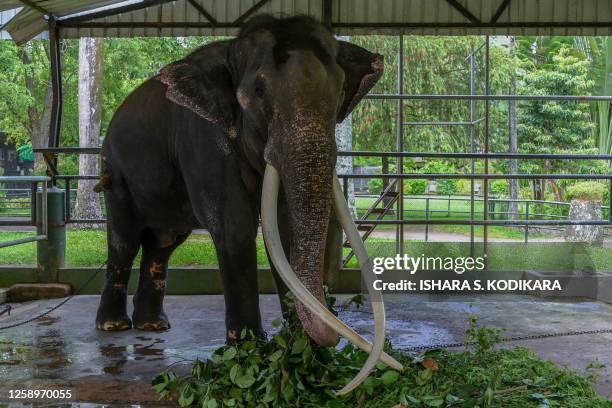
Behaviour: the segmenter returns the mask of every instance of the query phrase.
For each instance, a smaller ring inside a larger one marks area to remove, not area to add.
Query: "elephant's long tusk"
[[[277,215],[278,197],[280,182],[278,173],[273,166],[267,165],[265,172],[262,190],[262,203],[261,207],[262,227],[265,243],[273,263],[284,282],[299,301],[303,304],[315,315],[331,328],[361,349],[369,353],[373,351],[373,345],[336,317],[309,292],[299,280],[293,271],[284,253],[278,229]],[[402,370],[402,365],[383,351],[380,355],[380,361],[397,370]],[[363,377],[361,370],[355,378],[363,381],[370,370]],[[353,387],[357,386],[352,381],[348,384]],[[348,392],[345,386],[340,392]]]
[[[374,289],[373,268],[364,244],[351,216],[337,176],[334,171],[333,184],[333,204],[336,215],[346,234],[360,265],[361,270],[368,292],[371,302],[374,315],[375,327],[374,339],[370,354],[364,365],[360,371],[351,382],[338,392],[338,394],[344,394],[349,392],[355,388],[364,381],[380,359],[384,347],[386,331],[385,312],[384,305],[381,293]],[[400,366],[395,369],[401,370],[403,366]]]

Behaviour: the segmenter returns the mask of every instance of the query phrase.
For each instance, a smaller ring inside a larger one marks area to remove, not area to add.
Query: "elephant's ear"
[[[383,55],[372,53],[360,47],[344,41],[338,41],[339,47],[337,57],[337,62],[343,69],[345,73],[344,92],[345,93],[344,100],[338,114],[338,122],[344,120],[349,113],[354,109],[357,104],[368,92],[375,84],[383,73],[384,67]]]
[[[238,104],[233,91],[232,77],[227,64],[228,41],[222,41],[207,45],[198,49],[183,59],[175,62],[163,68],[156,78],[167,86],[166,97],[175,103],[192,111],[201,117],[221,127],[233,138],[237,136],[236,123],[236,111]]]

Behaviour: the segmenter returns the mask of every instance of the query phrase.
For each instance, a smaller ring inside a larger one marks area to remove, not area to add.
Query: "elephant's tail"
[[[112,179],[110,170],[106,164],[106,163],[103,159],[103,165],[104,167],[99,181],[93,188],[94,192],[99,193],[105,190],[109,190],[112,185]]]

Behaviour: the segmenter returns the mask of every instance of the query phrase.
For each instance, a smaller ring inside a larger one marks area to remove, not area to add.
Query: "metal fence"
[[[41,186],[41,212],[40,216],[41,224],[40,230],[34,236],[2,242],[0,242],[0,248],[12,246],[24,243],[39,241],[47,239],[48,225],[47,202],[47,184],[52,178],[45,176],[0,176],[0,183],[31,183],[30,202],[30,220],[4,220],[0,218],[0,226],[7,225],[13,226],[18,225],[36,225],[36,208],[35,199],[38,188],[39,182]]]
[[[571,204],[567,202],[525,199],[512,199],[500,197],[490,197],[488,213],[492,219],[506,219],[535,220],[549,218],[563,220],[567,220]],[[453,215],[465,216],[469,219],[476,218],[481,214],[453,208],[452,203],[471,203],[471,196],[451,195],[405,195],[404,200],[409,202],[424,201],[424,208],[413,208],[404,203],[404,219],[409,218],[411,214],[418,214],[422,216],[424,221],[424,240],[428,242],[430,229],[427,222],[437,215],[449,218]],[[559,233],[564,231],[563,226],[547,226],[529,227],[529,225],[505,225],[504,227],[520,229],[524,230],[524,243],[529,242],[530,231],[542,232],[547,231]],[[358,198],[377,199],[379,195],[367,194],[355,194],[357,213],[369,210],[365,207],[361,207],[358,203]],[[602,217],[607,220],[610,207],[601,205]],[[516,212],[505,210],[510,202],[516,202],[518,207]],[[603,236],[612,237],[612,225],[604,229]],[[433,203],[438,202],[446,203],[443,208],[435,209]],[[542,207],[548,207],[554,209],[550,212],[542,212]],[[484,203],[483,197],[474,199],[476,203]]]

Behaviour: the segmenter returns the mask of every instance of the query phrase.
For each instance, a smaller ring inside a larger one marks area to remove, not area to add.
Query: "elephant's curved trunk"
[[[299,280],[318,301],[325,304],[323,288],[324,257],[327,233],[332,204],[332,187],[333,165],[329,158],[330,144],[328,140],[321,137],[318,132],[300,134],[301,146],[287,144],[287,154],[293,159],[284,163],[282,169],[282,183],[287,201],[290,227],[292,231],[290,263]],[[296,311],[304,329],[315,342],[322,346],[335,346],[338,341],[338,334],[324,323],[297,297],[295,304]]]
[[[384,343],[384,307],[378,295],[371,293],[375,315],[375,339],[374,346],[341,321],[322,304],[302,283],[294,273],[285,256],[280,239],[276,214],[277,210],[278,191],[280,186],[280,178],[274,166],[268,165],[265,172],[262,195],[262,226],[265,242],[272,261],[284,281],[295,296],[307,310],[321,322],[350,341],[363,350],[371,354],[362,369],[354,379],[341,390],[339,394],[350,392],[364,380],[379,359],[394,369],[401,370],[402,365],[382,351]],[[348,212],[340,190],[338,181],[334,179],[334,204],[339,217],[355,249],[361,264],[365,267],[366,283],[371,289],[370,281],[372,277],[371,266],[368,260],[362,242],[359,248],[360,239]]]

